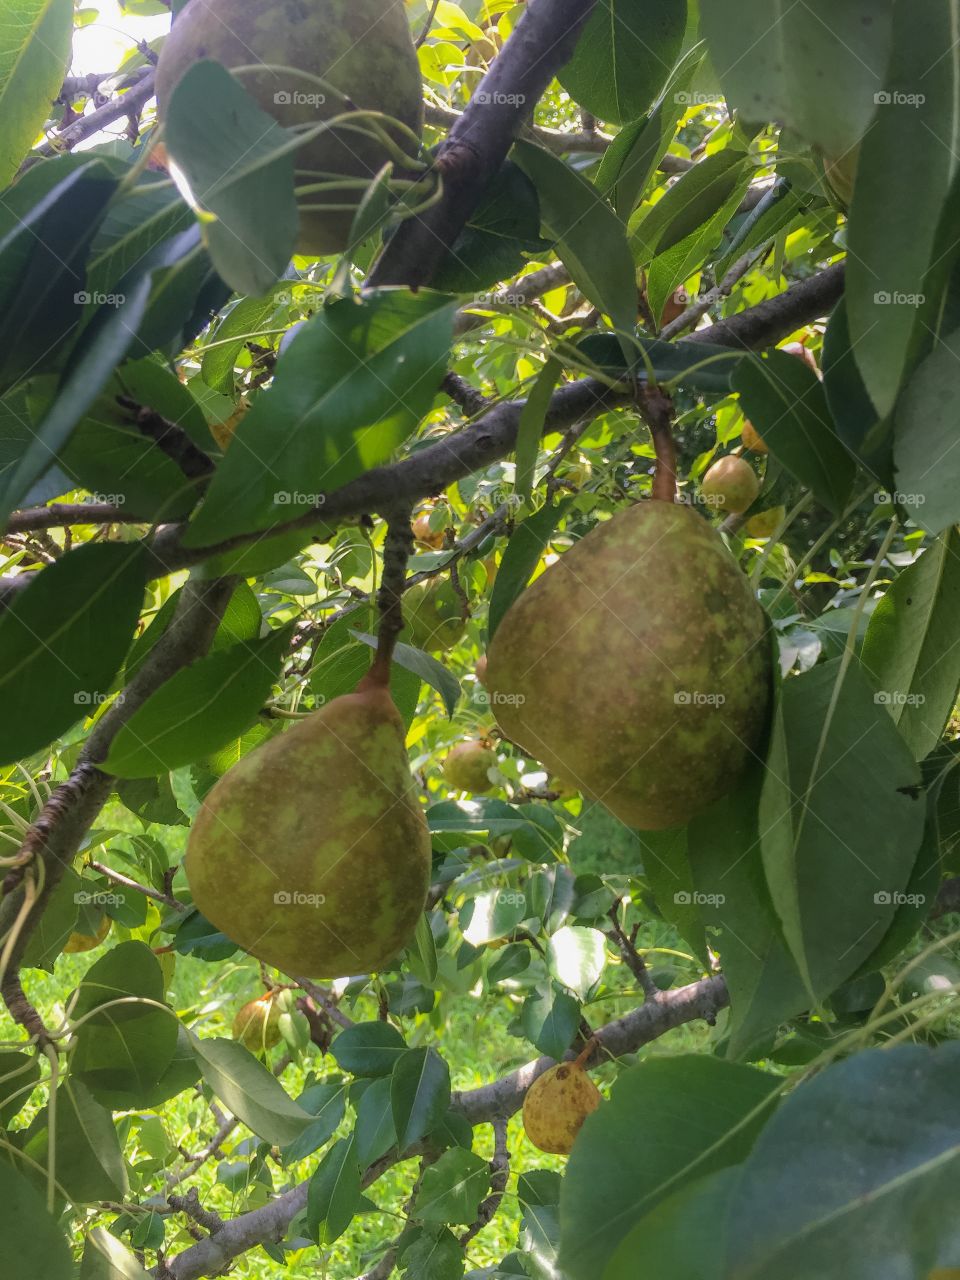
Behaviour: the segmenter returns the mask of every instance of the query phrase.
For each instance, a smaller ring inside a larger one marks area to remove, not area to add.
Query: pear
[[[781,505],[758,513],[746,521],[745,530],[748,535],[755,538],[770,538],[781,525],[786,516],[786,507]]]
[[[746,511],[756,498],[760,490],[760,482],[752,467],[743,459],[730,454],[720,459],[709,468],[700,485],[701,494],[707,505],[721,511],[737,514]]]
[[[405,629],[400,639],[418,648],[433,652],[443,652],[453,647],[462,636],[466,627],[462,601],[449,579],[434,579],[414,586],[403,596],[403,612]]]
[[[717,532],[693,508],[655,500],[642,503],[597,526],[524,591],[504,616],[489,648],[487,678],[493,708],[504,735],[591,798],[600,801],[627,825],[642,829],[661,829],[683,824],[735,786],[742,769],[761,749],[770,694],[771,667],[765,618],[748,583]]]
[[[92,950],[99,946],[103,943],[110,931],[112,923],[111,918],[104,914],[97,928],[96,933],[92,935],[81,932],[73,932],[63,947],[63,953],[68,954],[80,953]]]
[[[748,420],[744,420],[741,435],[742,444],[747,451],[766,455],[770,450],[752,423]]]
[[[263,110],[285,127],[315,125],[352,109],[375,110],[401,121],[420,137],[423,121],[422,80],[404,6],[391,0],[271,0],[258,5],[242,0],[190,0],[175,22],[161,52],[155,77],[160,118],[175,86],[194,62],[211,58],[229,69],[256,64],[289,69],[240,73],[241,84]],[[326,177],[372,180],[389,158],[383,145],[354,128],[339,128],[317,134],[296,153],[297,183],[316,182]],[[331,210],[301,209],[298,252],[318,255],[340,252],[348,246],[353,217],[362,192],[347,190],[305,195],[302,203],[341,206]],[[409,154],[413,144],[393,129],[392,134]],[[323,78],[325,86],[306,76]]]
[[[565,1062],[551,1068],[535,1080],[525,1096],[522,1113],[523,1126],[527,1137],[534,1146],[545,1153],[567,1155],[572,1151],[574,1142],[585,1119],[601,1105],[602,1096],[583,1067],[576,1062]]]
[[[382,970],[405,946],[414,932],[428,892],[431,840],[415,791],[405,748],[403,723],[387,689],[368,675],[355,692],[337,698],[243,757],[205,796],[191,831],[184,865],[195,905],[213,924],[247,952],[287,973],[331,978]]]
[[[454,790],[476,793],[483,793],[492,790],[495,785],[488,776],[489,770],[496,767],[498,762],[496,752],[479,741],[468,741],[459,744],[448,753],[443,766],[443,774],[445,779]]]
[[[233,1038],[241,1043],[253,1053],[261,1053],[279,1043],[281,1036],[279,1028],[280,1008],[272,992],[241,1006],[234,1020],[232,1030]]]

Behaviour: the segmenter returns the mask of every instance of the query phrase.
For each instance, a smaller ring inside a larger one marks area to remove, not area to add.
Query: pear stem
[[[652,489],[652,499],[673,503],[677,500],[677,468],[675,447],[672,433],[673,413],[673,402],[659,387],[648,386],[639,388],[638,405],[642,417],[651,431],[656,459]]]
[[[366,678],[366,682],[385,686],[389,683],[390,667],[396,642],[403,625],[402,596],[405,588],[407,561],[414,548],[414,537],[411,526],[412,505],[406,504],[387,513],[387,530],[383,555],[383,564],[380,587],[377,596],[377,603],[380,614],[377,649],[374,661]]]

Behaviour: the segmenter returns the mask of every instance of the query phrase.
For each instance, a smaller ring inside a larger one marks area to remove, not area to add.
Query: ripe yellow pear
[[[527,1137],[534,1146],[545,1153],[567,1155],[572,1151],[575,1140],[586,1117],[601,1105],[602,1096],[583,1067],[574,1062],[566,1062],[553,1067],[537,1078],[525,1096],[522,1115],[524,1129]]]
[[[487,679],[491,703],[505,736],[590,798],[600,801],[629,826],[650,830],[682,825],[734,787],[745,765],[761,750],[770,694],[771,668],[765,617],[746,578],[709,522],[691,507],[653,500],[623,511],[595,528],[530,585],[507,611],[489,646]]]
[[[243,757],[206,795],[190,832],[185,867],[194,902],[203,915],[247,952],[287,973],[330,978],[378,971],[395,958],[411,938],[425,903],[431,860],[431,841],[409,768],[402,721],[387,689],[368,675],[354,693],[341,696]]]
[[[752,467],[743,459],[730,454],[716,461],[708,470],[700,485],[701,495],[708,506],[722,512],[738,514],[746,510],[756,498],[760,489],[760,482]]]
[[[241,1006],[234,1020],[232,1030],[233,1038],[241,1043],[252,1052],[261,1053],[279,1043],[281,1036],[279,1028],[280,1008],[272,992]]]
[[[177,83],[193,63],[210,58],[230,69],[263,63],[267,70],[241,73],[240,81],[259,106],[285,127],[312,126],[352,109],[377,111],[401,121],[419,136],[422,130],[422,81],[405,8],[391,0],[266,0],[258,5],[242,0],[191,0],[177,18],[161,52],[155,80],[160,118]],[[296,154],[297,184],[319,181],[328,177],[372,180],[389,158],[382,144],[353,128],[338,127],[313,136]],[[361,190],[304,195],[302,202],[298,252],[321,255],[345,250]],[[414,144],[392,131],[408,154]],[[311,203],[338,206],[322,210],[303,207]]]

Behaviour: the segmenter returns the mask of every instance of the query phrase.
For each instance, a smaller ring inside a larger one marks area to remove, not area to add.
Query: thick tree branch
[[[685,987],[661,993],[658,1001],[650,1002],[599,1029],[595,1034],[597,1044],[587,1066],[634,1051],[678,1026],[703,1018],[712,1022],[718,1012],[730,1003],[724,981],[720,976],[707,978]],[[281,1240],[292,1219],[306,1206],[308,1179],[285,1192],[264,1207],[233,1218],[214,1236],[193,1246],[165,1264],[174,1280],[194,1280],[219,1273],[232,1259],[265,1240]],[[493,1083],[455,1096],[452,1104],[473,1125],[504,1120],[520,1109],[526,1091],[537,1077],[555,1063],[544,1056]],[[369,1168],[362,1183],[366,1188],[401,1158],[394,1151]],[[422,1146],[403,1153],[403,1160],[422,1153]]]
[[[40,147],[32,154],[46,157],[56,155],[95,135],[108,125],[121,118],[137,117],[154,93],[155,71],[151,68],[144,68],[140,73],[140,81],[108,103],[71,124],[57,135],[56,143],[49,142]]]
[[[15,513],[7,520],[6,533],[16,533],[87,524],[132,523],[150,523],[150,520],[106,503],[85,503],[67,504],[55,503],[48,506],[29,508]]]
[[[552,79],[571,57],[582,30],[598,0],[529,0],[523,15],[440,148],[434,166],[443,178],[443,196],[436,205],[401,225],[371,273],[369,285],[405,285],[414,288],[427,284],[471,215],[487,185],[503,163],[522,125],[528,120]]]

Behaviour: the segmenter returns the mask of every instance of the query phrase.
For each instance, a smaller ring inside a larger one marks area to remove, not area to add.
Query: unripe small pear
[[[786,515],[786,508],[781,505],[758,513],[746,521],[745,530],[748,535],[755,538],[770,538],[781,525]]]
[[[767,454],[770,450],[754,426],[749,420],[745,420],[742,428],[741,437],[742,444],[747,451],[759,454]]]
[[[453,647],[462,636],[466,626],[466,620],[463,614],[463,603],[449,579],[436,579],[413,586],[403,597],[404,630],[400,640],[429,652],[446,651]]]
[[[565,1062],[549,1069],[534,1082],[525,1096],[522,1115],[526,1136],[534,1146],[545,1153],[567,1155],[572,1151],[575,1140],[587,1116],[598,1109],[602,1101],[602,1096],[583,1067],[574,1062]]]
[[[759,493],[761,483],[752,468],[744,459],[728,454],[712,465],[701,482],[701,493],[708,504],[722,511],[739,514],[748,509]]]
[[[243,1005],[235,1017],[232,1029],[233,1038],[254,1053],[263,1052],[279,1043],[281,1036],[279,1029],[280,1008],[272,992]]]
[[[492,790],[495,784],[489,779],[488,772],[498,764],[496,752],[479,741],[468,741],[459,744],[449,752],[444,762],[443,769],[444,778],[454,790],[480,794]]]

